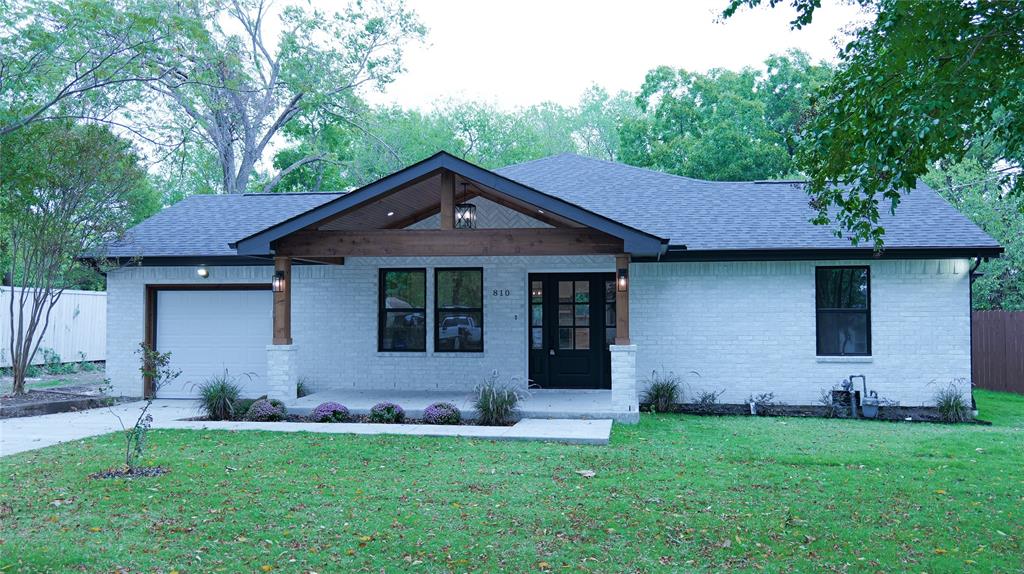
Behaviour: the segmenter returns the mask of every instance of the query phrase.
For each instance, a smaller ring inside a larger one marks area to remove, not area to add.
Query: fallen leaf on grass
[[[596,474],[593,470],[585,469],[583,470],[577,470],[576,473],[585,478],[591,478],[595,476]]]

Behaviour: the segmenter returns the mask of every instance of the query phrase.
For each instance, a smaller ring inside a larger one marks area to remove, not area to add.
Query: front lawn
[[[645,416],[638,426],[615,426],[610,447],[403,437],[368,437],[260,432],[153,431],[149,463],[170,466],[172,473],[155,479],[92,481],[84,476],[117,463],[121,442],[111,435],[0,459],[0,571],[179,572],[423,572],[566,571],[579,572],[760,570],[801,571],[1021,572],[1024,567],[1024,397],[977,391],[981,416],[997,423],[990,427],[785,418]]]

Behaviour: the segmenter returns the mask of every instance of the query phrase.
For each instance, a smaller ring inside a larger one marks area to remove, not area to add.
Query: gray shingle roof
[[[170,257],[233,256],[236,252],[228,244],[338,197],[339,193],[284,193],[268,194],[194,195],[160,212],[130,229],[123,240],[109,247],[104,255],[110,257]]]
[[[687,251],[851,249],[850,241],[833,235],[830,229],[808,223],[813,213],[800,183],[718,182],[699,180],[571,154],[563,154],[497,169],[498,174],[628,226],[670,241],[670,247],[686,246]],[[230,244],[340,197],[340,193],[194,195],[164,210],[131,229],[123,240],[109,248],[106,257],[215,257],[236,255]],[[886,248],[999,248],[996,242],[923,183],[904,198],[895,216],[883,213]]]
[[[633,227],[670,240],[670,245],[686,245],[688,250],[763,249],[850,249],[849,239],[835,237],[829,228],[808,223],[814,213],[808,205],[808,197],[799,183],[723,182],[704,181],[571,154],[562,154],[495,170],[499,174]],[[920,183],[917,189],[905,196],[894,217],[884,212],[880,223],[886,229],[885,244],[890,248],[999,247],[996,242],[926,185]]]

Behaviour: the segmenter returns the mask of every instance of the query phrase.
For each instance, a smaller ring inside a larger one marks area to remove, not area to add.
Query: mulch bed
[[[155,467],[138,467],[130,469],[124,467],[105,470],[88,475],[90,479],[128,479],[156,477],[171,472],[165,467],[157,466]]]

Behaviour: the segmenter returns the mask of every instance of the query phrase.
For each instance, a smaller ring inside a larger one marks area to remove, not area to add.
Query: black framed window
[[[381,269],[379,280],[379,314],[378,351],[413,351],[424,352],[426,348],[426,269]]]
[[[824,356],[866,356],[871,354],[870,285],[870,269],[865,266],[849,267],[816,267],[816,304],[817,354]]]
[[[444,268],[435,270],[435,351],[458,352],[483,352],[483,301],[482,268]]]

